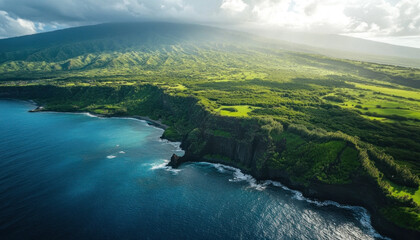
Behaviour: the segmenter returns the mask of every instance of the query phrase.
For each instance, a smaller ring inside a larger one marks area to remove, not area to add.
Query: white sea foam
[[[165,160],[165,158],[162,163],[156,163],[150,164],[151,168],[149,169],[154,170],[163,169],[163,170],[171,172],[171,173],[176,175],[177,174],[182,170],[178,169],[175,169],[167,165],[169,162],[169,160]]]
[[[117,119],[121,119],[132,120],[141,122],[145,125],[159,130],[163,132],[164,131],[163,129],[150,124],[146,120],[140,119],[133,117],[113,117],[111,118]],[[74,113],[77,114],[82,114],[90,117],[101,118],[107,118],[86,112],[82,112],[84,113]]]
[[[162,131],[163,134],[164,130],[164,129],[160,127],[156,126],[152,124],[149,124],[149,122],[145,121],[148,126],[156,129]]]
[[[181,152],[185,151],[180,147],[181,143],[182,142],[172,142],[166,139],[161,139],[161,137],[158,141],[164,144],[169,144],[175,147],[175,151],[183,151]]]
[[[127,152],[123,151],[119,151],[120,154],[125,154]]]
[[[84,115],[88,116],[89,117],[98,118],[100,117],[90,113],[81,113]]]
[[[166,159],[163,163],[159,164],[151,164],[152,168],[151,166],[151,170],[162,169],[164,169],[169,161],[166,161]]]
[[[390,239],[381,235],[373,228],[371,224],[371,220],[370,216],[368,212],[365,208],[357,206],[343,205],[333,201],[328,200],[326,201],[318,201],[309,199],[304,197],[302,193],[296,190],[291,189],[276,181],[268,180],[258,183],[256,179],[251,176],[247,174],[242,173],[241,170],[233,167],[220,164],[216,164],[205,162],[201,162],[197,164],[205,165],[209,165],[215,168],[222,173],[229,173],[229,172],[233,174],[233,178],[228,180],[231,182],[236,182],[247,181],[250,187],[260,191],[264,190],[268,186],[270,185],[275,187],[279,187],[285,190],[293,193],[293,198],[300,201],[305,201],[309,203],[313,204],[319,207],[333,206],[338,208],[350,210],[354,213],[354,215],[365,229],[367,229],[370,235],[378,239]]]
[[[114,155],[108,155],[107,158],[110,159],[116,158],[116,156]]]
[[[249,183],[249,187],[260,191],[264,190],[267,186],[267,184],[263,182],[264,183],[257,183],[256,179],[255,179],[250,175],[242,173],[240,169],[225,165],[221,164],[216,164],[204,162],[202,162],[199,164],[208,165],[218,169],[216,170],[222,173],[230,172],[233,174],[233,178],[228,180],[231,182],[240,182],[245,181]]]

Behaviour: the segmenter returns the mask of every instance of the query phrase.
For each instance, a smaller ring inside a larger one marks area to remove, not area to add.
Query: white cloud
[[[220,7],[222,9],[234,12],[241,12],[247,8],[249,6],[241,0],[223,0],[223,1]]]
[[[0,10],[0,38],[4,38],[12,36],[18,36],[36,33],[36,28],[34,23],[30,21],[24,19],[18,18],[12,18],[7,12],[3,11]]]
[[[252,5],[252,15],[255,22],[261,25],[270,25],[297,30],[328,33],[350,33],[369,32],[373,35],[401,35],[420,34],[420,1],[416,0],[402,0],[395,4],[385,0],[349,0],[345,1],[341,0],[264,0],[260,1],[254,1]]]
[[[308,1],[286,0],[274,1],[276,0],[264,0],[255,2],[252,11],[258,23],[262,25],[267,25],[280,27],[300,31],[327,32],[327,33],[338,32],[345,28],[350,20],[348,16],[342,14],[344,7],[341,1],[330,1],[332,0],[320,1],[314,0]]]

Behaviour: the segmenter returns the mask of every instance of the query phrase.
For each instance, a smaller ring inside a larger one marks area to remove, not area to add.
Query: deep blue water
[[[173,153],[183,154],[178,145],[159,140],[163,130],[148,126],[145,122],[132,119],[107,119],[92,117],[85,114],[50,113],[27,113],[35,106],[25,102],[0,100],[0,239],[293,239],[373,239],[375,232],[370,226],[368,214],[362,208],[338,207],[336,203],[306,201],[299,193],[269,182],[257,183],[251,178],[232,168],[204,163],[186,164],[177,171],[163,166]]]

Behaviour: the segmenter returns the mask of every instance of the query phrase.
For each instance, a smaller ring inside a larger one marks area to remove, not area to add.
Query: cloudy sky
[[[12,37],[74,26],[119,21],[141,21],[145,20],[174,21],[234,27],[245,29],[272,29],[348,35],[401,45],[412,46],[420,48],[420,0],[0,0],[0,38]]]

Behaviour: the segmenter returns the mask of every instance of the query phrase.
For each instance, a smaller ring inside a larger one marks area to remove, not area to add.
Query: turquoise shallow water
[[[145,122],[132,119],[104,118],[92,117],[86,114],[48,113],[28,113],[34,106],[25,102],[0,100],[0,239],[372,239],[379,236],[370,226],[369,217],[363,208],[341,206],[332,202],[315,202],[304,199],[298,192],[289,190],[278,183],[269,182],[257,183],[249,176],[242,174],[239,170],[222,165],[202,163],[187,164],[176,170],[165,167],[165,163],[173,153],[182,154],[177,144],[159,140],[163,130],[148,126]]]

